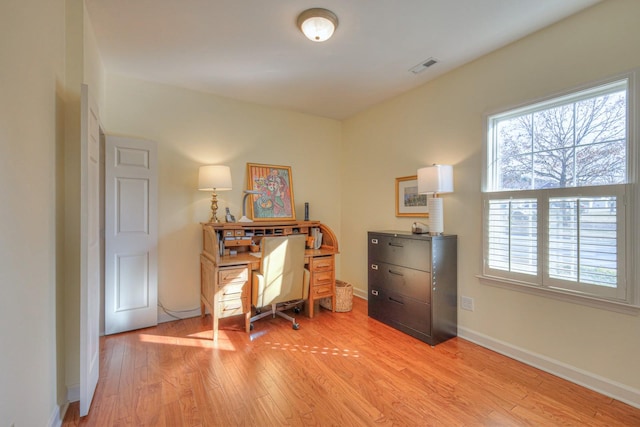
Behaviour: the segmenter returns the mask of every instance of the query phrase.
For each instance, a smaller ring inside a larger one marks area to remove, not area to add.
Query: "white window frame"
[[[483,235],[483,272],[477,276],[482,283],[617,311],[636,314],[640,311],[640,286],[637,279],[637,272],[640,265],[640,234],[640,186],[638,182],[638,167],[640,163],[640,153],[637,127],[640,101],[639,70],[634,71],[589,84],[541,99],[529,101],[518,106],[485,114],[484,121],[482,195]],[[603,87],[624,79],[628,81],[627,104],[627,183],[611,186],[577,187],[539,190],[491,191],[492,175],[496,173],[490,166],[494,156],[490,118],[501,115],[516,115],[533,107],[550,108],[564,99],[570,98],[575,94],[592,88]],[[596,286],[596,291],[583,286],[572,286],[550,278],[546,259],[548,252],[548,202],[550,197],[573,196],[597,196],[606,194],[618,196],[617,223],[618,255],[618,287],[613,291]],[[490,200],[516,199],[535,198],[538,203],[537,228],[538,232],[538,266],[536,275],[515,273],[489,268],[487,259],[489,246],[488,231],[488,208]]]

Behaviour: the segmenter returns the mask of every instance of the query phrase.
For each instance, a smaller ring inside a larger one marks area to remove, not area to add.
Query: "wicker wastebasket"
[[[352,310],[353,294],[353,287],[350,283],[339,280],[337,280],[335,285],[336,289],[336,312],[347,312]],[[332,309],[332,298],[325,298],[320,301],[320,305],[324,308],[330,310]]]

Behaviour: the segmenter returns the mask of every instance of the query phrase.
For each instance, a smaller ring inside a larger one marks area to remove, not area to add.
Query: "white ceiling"
[[[601,0],[209,0],[85,0],[105,67],[109,72],[211,93],[235,99],[293,110],[330,118],[344,119],[372,105],[423,84],[433,78],[590,6]],[[325,43],[315,43],[306,39],[296,26],[297,14],[310,7],[325,7],[338,15],[339,25],[333,37]],[[441,62],[419,74],[413,74],[408,70],[431,57]]]

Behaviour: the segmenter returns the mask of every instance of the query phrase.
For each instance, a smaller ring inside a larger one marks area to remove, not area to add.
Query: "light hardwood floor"
[[[213,346],[210,316],[160,324],[156,327],[106,337],[101,340],[101,370],[99,382],[89,416],[79,419],[77,402],[69,406],[62,426],[232,426],[236,425],[383,426],[557,426],[640,426],[640,410],[525,365],[459,338],[432,347],[369,318],[365,301],[354,297],[354,309],[347,313],[332,313],[322,309],[313,320],[299,315],[300,330],[295,331],[281,318],[260,320],[251,334],[243,333],[240,319],[223,319],[219,343]]]

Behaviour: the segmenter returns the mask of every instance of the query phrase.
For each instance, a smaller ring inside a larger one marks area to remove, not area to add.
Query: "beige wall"
[[[82,7],[82,13],[84,29],[82,33],[83,47],[83,56],[82,60],[83,68],[83,83],[87,84],[90,89],[91,95],[96,101],[99,111],[105,110],[105,71],[95,37],[93,26],[90,20],[86,7]]]
[[[59,384],[58,372],[63,372],[59,349],[63,339],[59,326],[62,319],[62,210],[60,206],[62,174],[60,159],[62,155],[64,132],[64,89],[65,15],[64,0],[5,0],[0,3],[0,95],[0,219],[0,423],[7,426],[14,421],[16,426],[46,426],[57,411]]]
[[[242,213],[242,190],[246,188],[246,162],[291,166],[297,219],[302,219],[304,202],[310,202],[311,219],[322,220],[339,235],[341,210],[339,202],[341,198],[339,167],[341,124],[337,121],[245,103],[174,87],[136,80],[108,74],[106,86],[106,110],[102,116],[106,133],[148,139],[158,142],[159,186],[159,270],[158,299],[167,308],[173,310],[199,310],[199,253],[201,249],[200,223],[209,219],[211,193],[197,191],[198,166],[206,164],[223,164],[231,166],[233,190],[218,193],[219,209],[223,214],[226,206],[239,219]]]
[[[638,366],[640,319],[638,315],[626,315],[479,284],[475,276],[482,272],[480,183],[482,162],[483,114],[545,96],[640,66],[640,25],[640,2],[633,0],[617,0],[606,2],[447,74],[423,87],[369,109],[343,122],[342,183],[342,226],[342,276],[364,293],[367,285],[366,231],[378,229],[409,230],[412,220],[394,217],[394,178],[414,174],[418,167],[438,163],[454,165],[455,193],[444,195],[445,211],[445,231],[459,236],[458,256],[459,294],[475,298],[475,312],[459,311],[459,323],[462,334],[484,336],[490,341],[504,344],[559,363],[632,389],[636,399],[640,397],[640,370]]]

